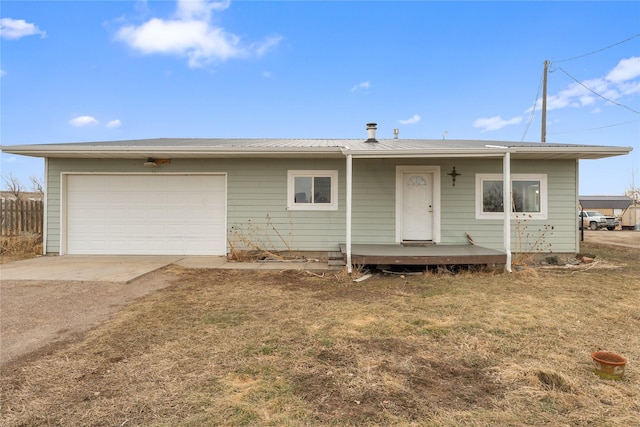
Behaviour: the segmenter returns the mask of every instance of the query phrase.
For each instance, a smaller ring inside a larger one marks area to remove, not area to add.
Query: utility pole
[[[547,81],[548,67],[550,63],[550,60],[545,60],[544,63],[543,86],[542,102],[541,137],[541,142],[546,144],[546,127],[547,93]]]

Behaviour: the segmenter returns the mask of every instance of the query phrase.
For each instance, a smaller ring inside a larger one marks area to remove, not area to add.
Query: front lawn
[[[640,409],[640,255],[635,251],[584,244],[583,250],[595,254],[600,263],[587,270],[529,269],[510,274],[489,272],[400,276],[379,274],[358,284],[341,275],[319,277],[306,273],[287,271],[272,273],[168,268],[164,273],[176,276],[174,284],[125,309],[81,341],[2,369],[1,425],[175,426],[180,425],[338,425],[435,425],[460,426],[526,425],[637,426]],[[594,374],[590,352],[607,349],[628,358],[625,377],[621,381],[604,380]]]

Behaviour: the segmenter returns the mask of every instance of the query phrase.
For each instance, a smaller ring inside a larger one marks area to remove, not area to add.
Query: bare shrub
[[[536,255],[543,253],[552,253],[552,245],[547,239],[554,231],[554,225],[545,224],[535,230],[530,229],[528,221],[531,218],[531,214],[526,217],[516,216],[516,239],[514,251],[514,256],[512,261],[513,265],[521,265],[521,266],[534,264]]]
[[[0,243],[0,253],[3,257],[5,256],[19,258],[27,258],[42,254],[42,245],[43,241],[41,235],[33,234],[24,234],[24,235],[12,237],[3,237]]]
[[[281,261],[293,258],[292,247],[290,241],[292,234],[291,230],[287,239],[272,221],[268,213],[265,218],[265,224],[260,224],[250,219],[244,224],[237,224],[232,226],[230,230],[230,235],[227,240],[230,248],[231,258],[236,261],[251,261],[268,259]]]

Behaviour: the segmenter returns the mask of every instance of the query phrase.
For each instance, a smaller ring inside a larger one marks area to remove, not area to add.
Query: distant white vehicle
[[[579,219],[582,218],[582,227],[585,228],[587,227],[592,230],[597,230],[602,228],[606,228],[609,230],[613,230],[620,224],[617,218],[613,216],[609,216],[605,215],[598,211],[581,211],[579,214]]]

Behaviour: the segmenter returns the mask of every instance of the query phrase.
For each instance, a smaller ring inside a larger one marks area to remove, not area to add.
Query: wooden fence
[[[1,234],[3,237],[16,236],[27,234],[43,234],[44,204],[42,200],[18,200],[2,199],[1,204]]]

